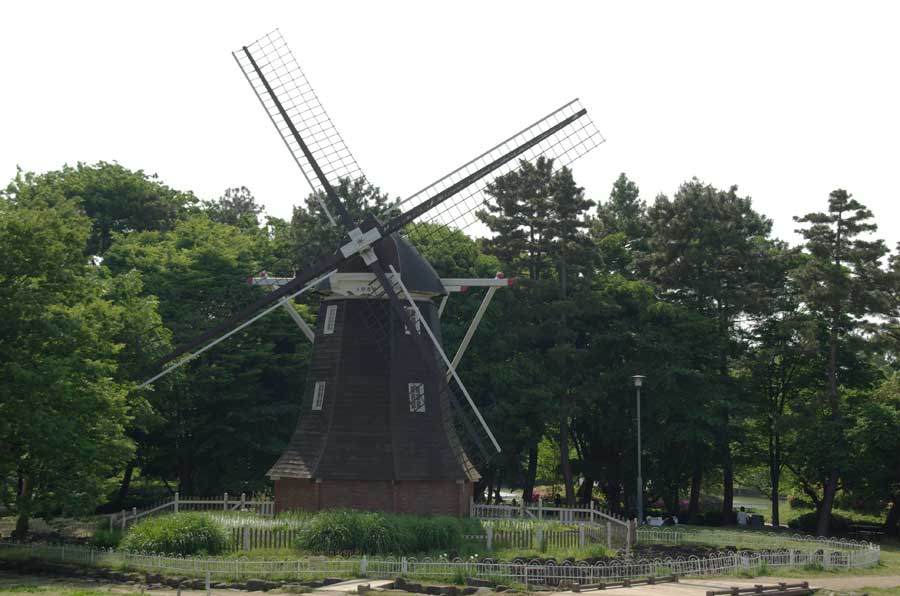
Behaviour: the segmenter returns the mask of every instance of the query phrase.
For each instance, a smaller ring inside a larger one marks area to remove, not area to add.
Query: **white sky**
[[[900,239],[897,173],[900,168],[900,4],[885,2],[493,2],[148,2],[8,2],[0,6],[0,181],[13,177],[16,165],[39,172],[69,163],[106,160],[156,173],[169,185],[212,199],[229,186],[247,185],[271,214],[283,217],[309,192],[304,180],[229,53],[278,26],[369,179],[392,194],[404,197],[573,97],[579,96],[608,142],[575,165],[576,179],[594,199],[605,199],[616,176],[623,170],[640,185],[644,198],[673,191],[691,175],[724,188],[734,183],[753,198],[756,208],[775,220],[775,234],[795,242],[791,216],[824,209],[829,191],[844,186],[876,213],[881,235],[893,247]]]

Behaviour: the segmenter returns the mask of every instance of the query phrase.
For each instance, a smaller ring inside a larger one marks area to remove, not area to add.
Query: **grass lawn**
[[[35,578],[23,576],[12,578],[6,581],[0,576],[0,596],[32,595],[37,594],[41,596],[109,596],[113,593],[119,596],[141,596],[138,592],[129,592],[122,588],[111,590],[106,586],[96,588],[83,584],[74,583],[66,581],[55,581],[45,578]]]
[[[840,516],[854,520],[855,523],[859,523],[875,525],[881,525],[884,521],[884,515],[867,513],[851,510],[847,510],[835,508],[833,513]],[[779,505],[779,516],[781,525],[788,525],[789,522],[801,516],[814,511],[814,508],[793,508],[785,501],[781,501]],[[747,511],[764,516],[767,523],[771,523],[772,519],[771,510],[771,503],[761,499],[751,499],[743,498],[742,501],[747,502],[752,502],[752,505],[747,506]]]

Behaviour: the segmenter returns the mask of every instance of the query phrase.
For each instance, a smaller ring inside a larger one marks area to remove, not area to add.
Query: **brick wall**
[[[473,488],[471,483],[441,480],[429,481],[397,481],[323,480],[318,482],[314,480],[286,478],[275,480],[275,513],[298,509],[312,511],[321,509],[344,508],[414,514],[427,516],[435,515],[468,516],[470,500]]]

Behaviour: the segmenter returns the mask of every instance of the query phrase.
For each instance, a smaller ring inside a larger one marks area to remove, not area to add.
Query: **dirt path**
[[[862,575],[858,576],[846,575],[823,575],[813,577],[808,579],[811,586],[837,590],[858,590],[865,587],[877,587],[881,588],[900,587],[900,575]],[[757,577],[751,581],[755,584],[773,584],[781,581],[788,582],[797,582],[796,578],[790,579],[774,577]]]

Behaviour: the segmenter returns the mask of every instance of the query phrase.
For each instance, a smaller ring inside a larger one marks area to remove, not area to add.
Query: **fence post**
[[[401,574],[405,576],[408,572],[408,562],[406,558],[407,557],[402,557],[401,560]]]
[[[240,504],[240,510],[244,512],[246,505],[246,496],[244,492],[241,493]]]
[[[579,547],[584,547],[585,545],[585,527],[583,524],[579,524],[578,529],[579,527]]]
[[[177,490],[174,494],[174,512],[177,513],[179,512],[179,493]]]
[[[121,529],[124,531],[126,527],[126,513],[124,509],[121,512]]]
[[[536,548],[538,551],[542,550],[544,536],[543,527],[538,527],[536,531],[536,543],[537,541]]]
[[[360,571],[361,575],[365,575],[367,571],[367,559],[366,555],[363,555],[360,564]]]
[[[205,579],[205,583],[206,595],[210,596],[210,583],[211,585],[210,578],[210,571],[206,571]]]
[[[132,516],[135,522],[137,521],[137,509],[138,508],[134,507],[132,509]]]
[[[607,521],[606,523],[607,543],[607,549],[611,551],[612,549],[612,529],[611,522]]]
[[[542,500],[539,496],[538,501],[538,507],[539,519],[541,520],[543,519],[542,510]]]
[[[590,500],[590,523],[594,525],[594,516],[595,504],[592,498]]]
[[[632,535],[631,531],[632,521],[628,520],[626,523],[626,556],[631,553],[632,539]]]
[[[493,534],[493,530],[492,526],[486,526],[486,547],[489,552],[492,548]]]
[[[226,492],[224,493],[223,502],[223,510],[227,512],[228,506],[228,493]]]
[[[250,551],[250,529],[248,526],[244,526],[241,528],[242,534],[242,550],[246,551]]]
[[[476,517],[475,508],[474,495],[470,495],[470,513],[469,511],[470,518],[472,518]]]

